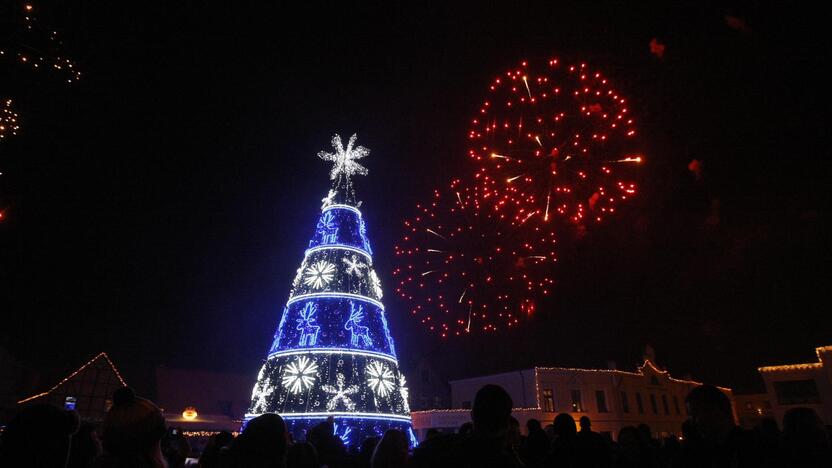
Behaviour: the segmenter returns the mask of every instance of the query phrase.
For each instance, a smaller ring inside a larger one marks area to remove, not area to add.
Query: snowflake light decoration
[[[345,149],[339,134],[334,134],[332,141],[332,145],[335,150],[335,154],[323,151],[318,153],[319,158],[335,163],[330,173],[330,179],[335,180],[341,173],[348,178],[355,174],[366,175],[369,171],[355,161],[360,159],[369,155],[369,149],[362,146],[353,146],[357,138],[356,133],[351,136]]]
[[[343,426],[343,430],[337,423],[334,424],[333,435],[338,437],[342,440],[345,446],[349,446],[351,442],[351,438],[352,428],[348,426]]]
[[[333,189],[330,189],[327,196],[321,200],[322,204],[321,208],[322,210],[329,206],[333,203],[334,198],[337,193],[337,191]]]
[[[358,261],[357,255],[353,254],[350,258],[346,257],[342,259],[347,266],[346,272],[348,275],[351,274],[358,276],[361,274],[361,270],[367,267],[367,265],[359,260]]]
[[[407,385],[406,379],[404,374],[400,374],[399,382],[400,388],[400,393],[403,403],[404,411],[410,413],[409,400],[408,402],[409,394],[409,390],[406,385]]]
[[[298,287],[302,279],[304,267],[305,262],[301,264],[301,266],[296,270],[296,274],[293,280],[292,285],[293,289]]]
[[[304,283],[309,286],[315,289],[321,289],[327,286],[333,279],[335,271],[335,265],[324,260],[321,260],[313,264],[305,270],[305,276]]]
[[[305,356],[301,356],[294,362],[288,364],[285,372],[282,378],[282,385],[286,388],[293,394],[297,394],[304,390],[309,390],[316,380],[318,367],[316,363]]]
[[[327,384],[322,386],[321,389],[328,394],[332,395],[326,406],[327,411],[333,411],[337,406],[339,402],[343,403],[346,410],[351,412],[355,410],[356,405],[349,396],[358,392],[358,385],[351,385],[347,387],[345,384],[345,376],[339,372],[336,377],[336,384],[335,386]]]
[[[317,225],[317,230],[322,231],[330,231],[336,229],[334,216],[330,210],[322,216]]]
[[[383,296],[383,292],[380,280],[378,276],[374,270],[370,270],[370,276],[372,287],[378,299],[381,299]]]
[[[368,379],[367,377],[367,382],[371,389],[380,397],[386,397],[394,389],[394,374],[387,366],[377,361],[372,361],[367,369]]]

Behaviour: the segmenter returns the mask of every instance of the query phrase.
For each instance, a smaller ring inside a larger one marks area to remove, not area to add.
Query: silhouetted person
[[[617,447],[614,458],[614,463],[617,468],[651,468],[657,465],[654,460],[651,448],[647,445],[636,427],[630,426],[625,426],[619,432],[617,442]]]
[[[764,457],[762,448],[753,433],[744,431],[734,424],[733,415],[730,401],[726,395],[716,387],[709,385],[702,385],[693,389],[685,399],[693,423],[685,430],[694,432],[690,443],[686,440],[677,462],[673,466],[690,467],[698,466],[743,468],[746,467],[762,467],[771,466],[775,461]]]
[[[358,455],[354,457],[353,464],[354,468],[370,468],[370,464],[373,453],[380,439],[379,437],[368,437],[361,443]]]
[[[473,431],[474,427],[472,422],[466,422],[461,425],[457,432],[458,434],[463,435],[470,435]]]
[[[166,431],[165,421],[159,408],[149,400],[137,397],[129,387],[122,387],[114,392],[112,406],[105,417],[102,428],[102,443],[104,453],[95,464],[96,468],[125,467],[139,467],[166,468],[167,464],[161,452],[161,441]]]
[[[425,439],[431,439],[441,434],[441,432],[437,429],[435,428],[431,428],[426,432]]]
[[[519,452],[522,441],[522,435],[520,429],[519,421],[511,415],[509,418],[509,423],[507,435],[507,444],[509,448],[518,460],[520,460]]]
[[[202,468],[219,468],[220,452],[230,446],[234,438],[230,432],[226,431],[222,431],[209,437],[208,441],[199,458],[199,466]]]
[[[597,468],[607,468],[610,464],[610,452],[609,447],[605,439],[598,433],[591,430],[591,423],[590,418],[586,416],[582,416],[579,421],[581,431],[577,434],[579,450],[581,461],[581,466]]]
[[[521,453],[522,458],[527,467],[538,467],[548,452],[550,443],[550,439],[543,430],[540,422],[536,419],[529,419],[526,424],[528,434],[524,441]]]
[[[475,467],[479,468],[502,467],[512,468],[522,466],[509,448],[508,434],[512,404],[511,398],[503,388],[489,384],[481,388],[476,395],[471,413],[473,428],[471,434],[444,434],[423,442],[413,453],[413,462],[416,467],[433,468],[455,467],[460,468]]]
[[[562,413],[555,417],[553,424],[553,431],[554,435],[550,451],[544,462],[544,466],[550,467],[567,468],[579,467],[579,444],[577,436],[577,429],[574,420],[570,414]]]
[[[88,422],[82,422],[77,432],[72,436],[69,460],[67,464],[67,468],[91,468],[96,459],[101,455],[102,449],[101,443],[94,425]]]
[[[342,439],[334,434],[334,419],[330,416],[327,420],[320,423],[308,430],[306,440],[314,446],[317,450],[320,463],[331,468],[340,468],[345,466],[347,458],[347,451]]]
[[[190,445],[187,439],[181,433],[181,429],[173,428],[168,430],[161,443],[163,456],[165,457],[169,468],[183,468],[185,465],[185,461],[188,457],[190,453]]]
[[[319,468],[320,465],[317,450],[313,445],[307,442],[300,442],[289,446],[287,454],[287,467],[292,468]]]
[[[0,467],[64,468],[66,466],[72,435],[79,429],[79,419],[75,411],[66,411],[47,404],[38,404],[25,407],[10,421],[2,434],[2,443],[0,447]]]
[[[405,468],[408,464],[408,441],[405,433],[399,430],[389,429],[385,433],[375,448],[371,460],[371,468]]]
[[[282,418],[278,414],[267,413],[250,420],[241,434],[233,441],[229,450],[222,454],[220,467],[225,468],[284,468],[288,441],[286,425]]]
[[[781,438],[781,446],[784,463],[788,463],[794,467],[828,467],[832,462],[832,453],[830,453],[830,443],[824,426],[820,418],[812,408],[790,408],[785,414],[783,420],[783,432]]]

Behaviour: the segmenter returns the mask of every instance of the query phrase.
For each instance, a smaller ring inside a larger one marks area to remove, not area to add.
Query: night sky
[[[19,136],[0,145],[0,317],[0,345],[19,360],[37,370],[70,370],[100,351],[108,351],[129,382],[151,392],[147,377],[157,365],[252,373],[252,382],[270,341],[329,184],[329,165],[316,157],[334,133],[359,135],[359,143],[371,149],[368,175],[356,181],[383,285],[389,320],[404,364],[427,355],[448,379],[537,365],[606,367],[608,359],[632,370],[649,342],[670,372],[747,391],[760,389],[757,365],[814,360],[814,346],[832,344],[832,320],[828,304],[830,278],[828,81],[830,12],[759,7],[755,2],[711,9],[696,2],[637,3],[485,2],[475,7],[387,3],[344,10],[321,4],[298,7],[195,2],[91,2],[77,0],[34,6],[65,36],[67,49],[84,69],[84,79],[72,86],[0,61],[0,95],[13,96],[24,123]],[[416,202],[428,198],[433,188],[473,169],[465,154],[465,134],[491,79],[522,60],[554,55],[584,61],[601,70],[628,96],[639,125],[648,163],[643,166],[640,197],[620,216],[563,249],[553,296],[532,321],[513,331],[442,341],[428,334],[393,294],[393,246]],[[662,59],[649,52],[653,37],[667,46]],[[687,167],[693,159],[703,162],[700,179]]]

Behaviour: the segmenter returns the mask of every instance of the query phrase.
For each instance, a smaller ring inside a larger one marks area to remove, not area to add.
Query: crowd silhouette
[[[7,424],[0,440],[0,467],[70,468],[179,468],[189,466],[212,468],[462,468],[484,467],[573,468],[803,467],[810,468],[832,466],[829,427],[825,427],[815,410],[796,406],[784,415],[782,433],[774,420],[766,419],[751,431],[735,425],[730,401],[718,388],[707,385],[695,387],[685,399],[691,417],[679,429],[682,435],[656,439],[647,425],[622,427],[614,441],[592,430],[592,421],[584,415],[577,424],[569,413],[558,414],[551,425],[543,427],[538,419],[527,420],[524,436],[517,420],[510,415],[513,405],[508,392],[496,385],[486,385],[475,394],[470,421],[451,434],[429,429],[420,445],[410,448],[407,435],[395,429],[365,440],[356,447],[347,447],[334,432],[334,421],[330,418],[307,431],[306,441],[293,441],[284,421],[278,414],[265,414],[251,420],[237,437],[226,431],[214,434],[196,459],[186,437],[174,429],[167,428],[161,411],[152,401],[139,397],[127,386],[114,392],[113,404],[100,427],[80,420],[76,413],[44,404],[26,406]]]

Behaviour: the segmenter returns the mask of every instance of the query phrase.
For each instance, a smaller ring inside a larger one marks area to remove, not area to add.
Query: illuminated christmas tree
[[[297,441],[304,439],[306,430],[332,416],[335,420],[335,432],[348,445],[358,444],[369,436],[382,435],[385,430],[395,428],[406,432],[413,439],[405,378],[399,369],[394,343],[386,320],[379,277],[373,267],[372,251],[366,232],[366,226],[353,190],[351,175],[367,175],[367,169],[355,161],[368,155],[368,149],[355,145],[356,136],[352,135],[345,149],[339,136],[335,135],[332,141],[335,153],[319,152],[318,157],[334,163],[330,175],[333,185],[323,203],[314,234],[295,277],[267,358],[258,375],[246,421],[263,413],[278,413],[283,417]]]

